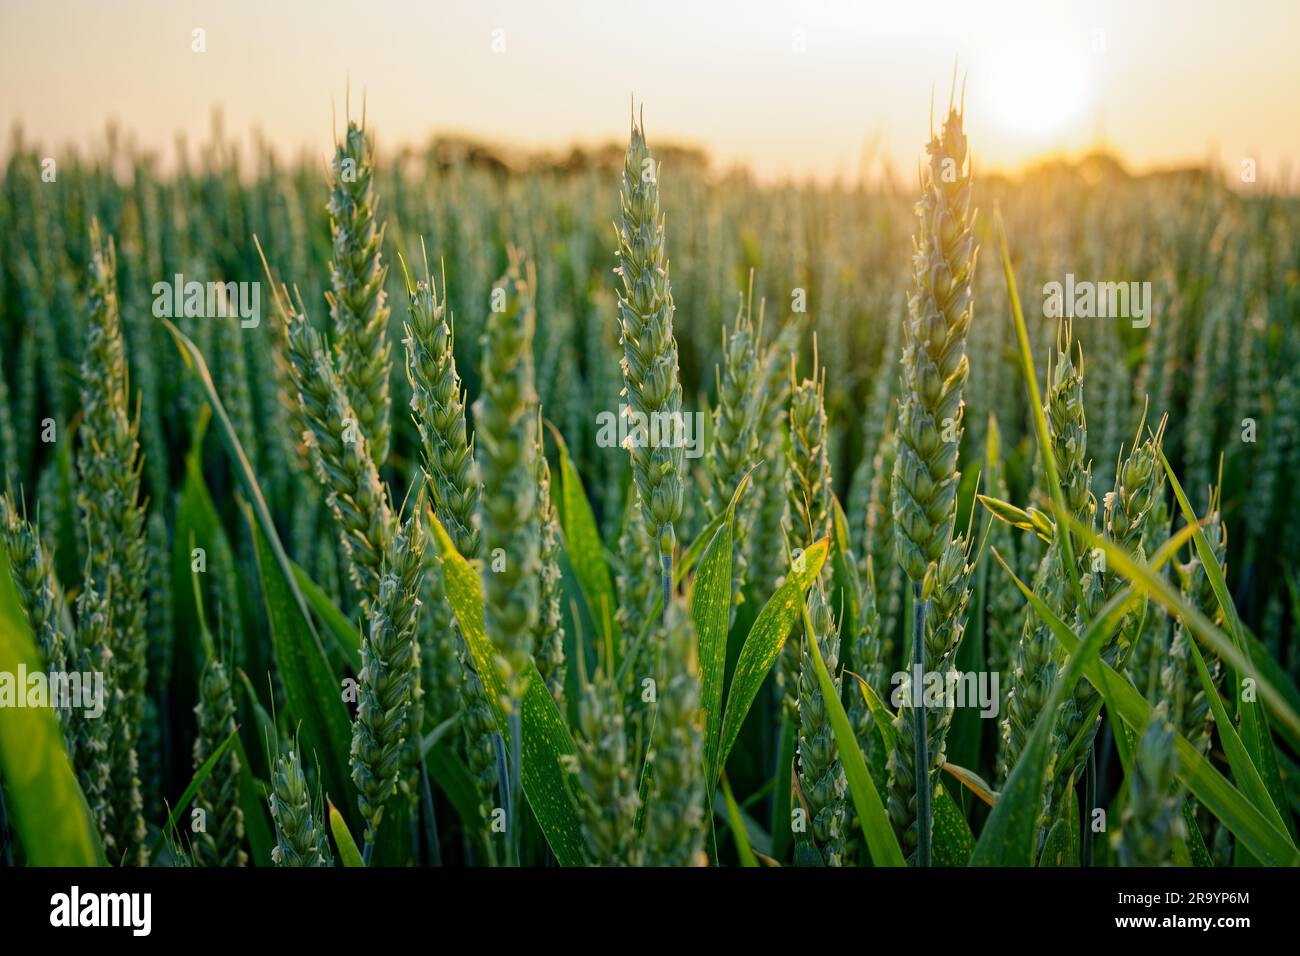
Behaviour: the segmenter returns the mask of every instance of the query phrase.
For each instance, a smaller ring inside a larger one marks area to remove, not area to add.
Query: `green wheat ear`
[[[1176,732],[1169,713],[1169,701],[1163,700],[1152,710],[1150,721],[1138,742],[1133,759],[1133,771],[1127,778],[1129,782],[1128,802],[1121,814],[1119,826],[1110,839],[1120,866],[1163,866],[1172,863],[1174,847],[1186,838],[1186,826],[1182,812],[1183,798],[1177,778],[1179,760],[1174,745]]]
[[[414,281],[402,262],[410,309],[405,329],[406,370],[412,393],[411,412],[421,439],[422,466],[433,509],[461,555],[470,561],[479,557],[480,543],[476,514],[480,494],[473,445],[468,436],[464,391],[454,355],[454,321],[446,305],[446,289],[440,295],[426,262],[424,280]],[[486,823],[495,804],[497,777],[495,741],[498,732],[492,709],[446,597],[442,559],[429,547],[425,579],[426,603],[418,622],[421,650],[422,682],[428,707],[440,719],[459,715],[465,752],[483,819]]]
[[[595,866],[637,866],[643,859],[637,837],[637,819],[641,803],[620,691],[607,667],[598,669],[592,680],[581,679],[576,708],[577,718],[574,726],[575,752],[562,757],[570,796],[582,827],[586,863]]]
[[[100,834],[106,856],[113,861],[129,849],[120,844],[114,814],[112,781],[116,724],[107,717],[111,707],[122,707],[124,694],[106,681],[105,715],[98,719],[80,719],[73,722],[77,774],[92,817]],[[80,645],[73,665],[78,671],[109,673],[112,658],[111,645],[113,624],[111,601],[88,580],[76,600]]]
[[[703,768],[704,715],[702,710],[696,634],[689,612],[681,600],[672,601],[663,628],[662,667],[657,684],[657,712],[655,720],[653,754],[646,758],[652,764],[644,840],[644,864],[654,866],[695,866],[704,864],[703,844],[705,825],[705,786]]]
[[[240,762],[235,749],[231,746],[222,756],[200,786],[195,803],[203,809],[206,817],[206,831],[194,834],[194,862],[203,866],[236,867],[247,865],[247,855],[244,849],[244,817],[239,802]],[[194,709],[197,733],[193,748],[194,768],[202,766],[221,743],[236,730],[235,705],[228,676],[222,662],[213,654],[205,666],[199,681],[199,700]]]
[[[939,561],[952,534],[958,481],[957,464],[963,417],[963,392],[969,372],[965,343],[971,320],[973,277],[976,259],[967,140],[960,111],[951,110],[941,133],[928,143],[929,163],[917,212],[919,231],[913,247],[913,288],[904,329],[902,361],[902,395],[898,413],[898,448],[892,485],[894,522],[899,561],[913,583],[921,584],[927,565]]]
[[[475,527],[481,539],[485,560],[482,568],[486,630],[495,650],[495,663],[506,691],[506,706],[513,712],[520,706],[528,682],[540,612],[541,549],[537,507],[536,439],[536,399],[532,354],[534,319],[531,284],[525,280],[522,256],[512,252],[510,267],[493,292],[493,307],[486,320],[482,346],[482,391],[474,406],[477,446],[477,475],[481,489]]]
[[[143,722],[146,675],[146,607],[144,590],[148,579],[146,512],[140,500],[141,466],[137,417],[133,412],[116,281],[117,262],[114,242],[103,236],[96,221],[90,227],[91,262],[86,344],[81,369],[83,419],[77,458],[80,487],[77,494],[88,559],[85,578],[113,601],[108,684],[122,695],[124,705],[110,714],[115,727],[112,762],[113,821],[119,853],[139,866],[148,861],[138,768],[137,743]]]
[[[713,437],[708,464],[710,476],[709,514],[715,515],[725,510],[738,483],[759,459],[758,417],[761,410],[759,340],[751,316],[752,301],[741,299],[730,335],[724,329],[723,362],[717,373],[717,403],[713,411]],[[748,564],[749,532],[753,511],[751,495],[741,500],[733,519],[732,607],[729,620],[734,622],[735,608],[742,602]],[[760,328],[762,308],[760,303]]]
[[[351,776],[357,787],[360,811],[366,822],[365,844],[372,845],[388,799],[401,784],[412,799],[411,749],[417,744],[421,713],[419,648],[415,638],[415,620],[424,567],[424,536],[417,509],[393,538],[385,558],[378,591],[369,611],[368,632],[361,648],[361,670],[358,676],[358,705],[351,745]]]
[[[276,757],[271,777],[270,811],[275,826],[276,842],[271,854],[274,865],[284,867],[333,867],[333,859],[321,820],[319,801],[313,800],[295,747]]]
[[[383,561],[393,533],[394,520],[386,488],[381,481],[366,438],[340,378],[318,332],[311,325],[306,315],[300,310],[290,314],[285,333],[290,366],[302,419],[307,424],[306,439],[310,458],[326,496],[342,548],[349,558],[348,572],[359,594],[364,612],[378,592]]]
[[[37,641],[43,660],[50,671],[66,670],[70,650],[75,654],[74,636],[66,634],[63,624],[63,596],[54,572],[52,556],[41,540],[37,524],[26,519],[25,506],[15,505],[11,492],[0,493],[0,542],[7,551],[13,580]],[[67,714],[60,714],[64,719],[66,731]]]
[[[680,422],[682,404],[677,345],[673,330],[674,311],[665,244],[665,228],[659,200],[659,170],[646,143],[642,126],[633,125],[625,160],[620,191],[621,215],[617,228],[619,267],[622,286],[618,301],[626,401],[632,413],[644,417],[643,421]],[[674,523],[681,517],[683,504],[684,444],[671,438],[652,444],[647,436],[629,436],[633,476],[647,523],[670,579],[675,539]]]
[[[390,345],[387,340],[389,311],[384,286],[387,270],[380,257],[385,228],[376,221],[378,198],[374,183],[374,139],[350,119],[343,140],[337,144],[332,165],[328,204],[332,243],[330,266],[331,291],[327,295],[335,336],[335,348],[339,373],[377,466],[382,466],[388,457],[390,428],[389,378],[391,371]]]

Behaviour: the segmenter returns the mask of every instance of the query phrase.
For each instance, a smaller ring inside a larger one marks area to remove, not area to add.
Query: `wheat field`
[[[263,138],[245,150],[219,131],[167,170],[112,127],[98,149],[56,159],[15,135],[0,185],[0,858],[5,865],[220,866],[1218,866],[1298,863],[1300,484],[1300,215],[1295,197],[1239,185],[1206,168],[1136,176],[1105,155],[985,178],[959,96],[937,112],[913,182],[782,184],[715,172],[703,153],[657,144],[635,112],[624,149],[520,158],[448,138],[422,150],[377,148],[383,115],[341,116],[328,168],[289,159]]]

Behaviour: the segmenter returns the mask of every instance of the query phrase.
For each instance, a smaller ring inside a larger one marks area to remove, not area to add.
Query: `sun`
[[[1057,130],[1078,113],[1085,103],[1088,93],[1088,70],[1085,60],[1072,50],[1028,43],[1004,52],[990,66],[985,81],[984,94],[991,111],[1009,128],[1025,133],[1047,133]]]

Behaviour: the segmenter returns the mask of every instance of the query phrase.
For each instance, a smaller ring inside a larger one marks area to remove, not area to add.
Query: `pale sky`
[[[0,0],[0,132],[20,121],[30,141],[87,146],[100,140],[108,118],[166,154],[181,130],[194,142],[208,135],[213,106],[222,106],[228,132],[243,139],[256,126],[289,151],[327,155],[333,106],[340,113],[350,77],[354,107],[365,93],[369,122],[385,145],[423,142],[433,131],[468,132],[496,142],[554,147],[624,138],[631,96],[644,103],[648,136],[703,145],[720,165],[745,161],[763,176],[856,174],[864,151],[886,157],[906,174],[913,170],[926,140],[932,87],[940,109],[946,104],[954,61],[967,79],[968,130],[977,163],[985,169],[1015,165],[1054,150],[1076,155],[1103,141],[1138,169],[1213,158],[1235,168],[1245,156],[1257,160],[1261,181],[1293,176],[1300,156],[1300,2],[1281,0],[1146,2],[837,2],[785,3],[766,0],[536,2],[465,2],[201,0]],[[191,52],[195,28],[205,30],[206,53]]]

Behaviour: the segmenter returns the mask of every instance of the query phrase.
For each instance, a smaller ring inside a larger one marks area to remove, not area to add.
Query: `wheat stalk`
[[[962,114],[951,108],[941,134],[928,143],[929,165],[917,211],[919,230],[913,254],[913,290],[904,327],[902,363],[902,396],[898,411],[898,446],[892,484],[892,502],[898,558],[914,585],[920,586],[929,564],[939,561],[951,538],[957,493],[957,459],[963,419],[962,393],[969,373],[965,344],[971,320],[972,282],[976,256],[971,203],[971,182]]]
[[[62,619],[63,597],[54,573],[52,556],[41,540],[38,528],[26,519],[25,505],[16,506],[9,491],[0,495],[0,540],[8,554],[12,578],[38,644],[45,666],[52,671],[63,671],[66,667],[71,636],[65,636]]]
[[[792,385],[788,430],[786,492],[789,523],[786,529],[786,547],[792,561],[797,561],[803,550],[829,533],[833,493],[827,444],[827,419],[824,404],[824,371],[819,375],[814,359],[814,377]],[[791,641],[783,648],[776,674],[785,714],[791,718],[795,716],[803,665],[798,647]]]
[[[746,559],[750,578],[760,590],[771,589],[789,567],[784,543],[789,524],[785,465],[789,440],[790,356],[798,351],[799,326],[788,322],[778,333],[763,355],[759,377],[760,409],[757,416],[758,428],[763,438],[761,450],[763,461],[754,475],[753,530],[749,537]]]
[[[1165,493],[1165,479],[1160,457],[1165,425],[1163,419],[1155,433],[1139,444],[1117,465],[1114,489],[1105,497],[1103,523],[1108,537],[1128,553],[1143,554],[1142,541],[1149,533],[1148,526],[1155,512],[1155,504]],[[1072,765],[1062,766],[1056,776],[1055,800],[1060,800],[1062,789],[1087,760],[1099,724],[1100,694],[1088,681],[1080,681],[1062,710],[1060,735],[1065,742],[1072,742],[1081,731],[1085,734]],[[1103,642],[1100,652],[1102,659],[1118,670],[1123,671],[1136,636],[1135,630],[1143,616],[1141,612],[1130,612],[1115,633]],[[1095,617],[1105,603],[1118,593],[1124,583],[1121,575],[1105,570],[1093,569],[1088,576],[1083,593],[1089,617]]]
[[[632,771],[623,704],[618,687],[606,668],[601,668],[590,682],[583,678],[577,704],[577,718],[574,730],[576,752],[562,757],[570,783],[570,794],[582,825],[587,863],[596,866],[634,866],[640,863],[641,851],[637,841],[636,822],[641,803],[636,778]]]
[[[445,288],[441,296],[426,270],[426,279],[413,284],[407,275],[409,318],[405,326],[406,370],[412,393],[411,412],[421,439],[422,463],[434,509],[461,555],[471,560],[479,555],[479,537],[473,523],[480,489],[473,479],[474,453],[472,442],[468,441],[463,387],[455,362],[453,320],[446,308]]]
[[[888,811],[907,854],[919,853],[921,820],[919,810],[923,786],[926,793],[934,793],[945,758],[945,739],[953,714],[953,701],[946,698],[943,704],[932,707],[922,697],[919,708],[912,695],[918,692],[915,673],[909,673],[904,689],[903,698],[894,719],[897,742],[888,759]],[[925,669],[921,679],[933,673],[943,680],[946,689],[950,672],[955,671],[955,656],[962,637],[973,566],[969,564],[965,538],[958,536],[950,541],[939,562],[931,566],[921,594],[928,607],[924,624],[924,651]],[[917,734],[925,734],[928,786],[920,782],[923,773],[918,770],[916,739]],[[924,724],[918,718],[923,709],[927,714]]]
[[[1173,685],[1178,706],[1175,711],[1178,730],[1203,756],[1210,747],[1213,718],[1206,692],[1198,677],[1190,649],[1191,637],[1182,621],[1175,622],[1167,666],[1173,670],[1170,680]],[[1185,598],[1208,619],[1221,627],[1222,613],[1207,573],[1197,553],[1193,548],[1190,559],[1177,567],[1182,592]],[[1221,572],[1226,574],[1227,532],[1219,511],[1219,491],[1216,487],[1210,494],[1210,509],[1204,520],[1203,532],[1210,544]],[[1218,684],[1221,673],[1221,664],[1217,656],[1207,655],[1205,662],[1213,683]]]

